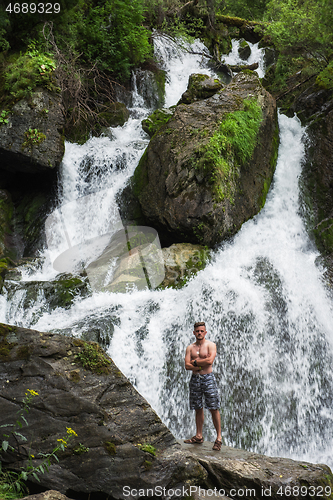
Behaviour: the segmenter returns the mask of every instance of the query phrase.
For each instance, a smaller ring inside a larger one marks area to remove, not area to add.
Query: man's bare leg
[[[219,408],[215,410],[210,410],[212,417],[213,423],[217,433],[217,439],[218,441],[222,441],[221,428],[221,421]]]
[[[204,436],[202,436],[204,420],[204,409],[202,408],[196,410],[196,427],[197,431],[196,433],[196,437],[201,439]]]

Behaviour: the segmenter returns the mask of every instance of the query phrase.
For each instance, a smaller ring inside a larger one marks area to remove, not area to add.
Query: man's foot
[[[192,437],[192,438],[185,440],[184,439],[184,443],[191,444],[202,444],[203,442],[203,436],[202,438],[198,438],[195,436]]]
[[[213,449],[215,451],[220,451],[221,449],[222,443],[223,442],[217,439],[216,440],[214,444]]]

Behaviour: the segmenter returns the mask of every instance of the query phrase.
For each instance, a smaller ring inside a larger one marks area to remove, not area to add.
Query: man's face
[[[196,338],[196,340],[200,341],[203,340],[207,332],[205,326],[198,326],[200,327],[196,327],[193,332]]]

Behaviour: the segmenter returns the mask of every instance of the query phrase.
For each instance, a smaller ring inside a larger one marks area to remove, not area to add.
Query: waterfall
[[[42,292],[29,311],[23,310],[24,293],[18,284],[11,303],[1,296],[0,321],[41,330],[88,337],[93,330],[98,332],[114,361],[152,406],[177,438],[189,437],[194,431],[194,418],[188,408],[189,373],[184,370],[185,347],[194,340],[192,332],[194,321],[206,321],[207,337],[218,345],[214,370],[221,394],[223,434],[226,444],[256,451],[270,455],[279,455],[333,465],[333,383],[331,367],[333,359],[332,304],[323,283],[322,270],[316,263],[318,254],[308,236],[299,211],[299,193],[298,184],[304,151],[302,139],[305,132],[297,119],[279,115],[280,144],[277,168],[265,207],[256,217],[244,224],[236,236],[216,250],[209,265],[180,290],[144,290],[121,294],[99,292],[85,298],[77,299],[69,309],[45,310],[45,299]],[[66,218],[66,230],[69,238],[74,245],[86,234],[97,235],[109,230],[110,221],[115,215],[116,194],[131,176],[148,142],[148,138],[141,128],[141,119],[149,114],[138,97],[134,100],[130,119],[124,126],[111,129],[104,137],[91,139],[81,146],[67,143],[62,169],[62,206],[69,208]],[[175,44],[156,39],[156,54],[167,73],[166,107],[175,104],[186,87],[189,74],[197,72],[210,73],[203,56],[183,52]],[[57,274],[50,264],[61,249],[55,244],[41,271],[23,274],[23,281],[48,280]],[[71,218],[73,204],[84,197],[88,204],[83,215]],[[207,414],[204,439],[213,439],[214,430]],[[237,63],[236,44],[226,63]],[[204,47],[197,42],[193,52],[205,52]],[[252,46],[254,57],[258,56],[258,46]],[[101,213],[108,214],[104,220]]]

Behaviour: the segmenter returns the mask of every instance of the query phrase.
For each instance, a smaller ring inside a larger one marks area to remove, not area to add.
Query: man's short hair
[[[206,327],[205,322],[196,322],[194,325],[194,329],[196,329],[198,327],[202,326]]]

